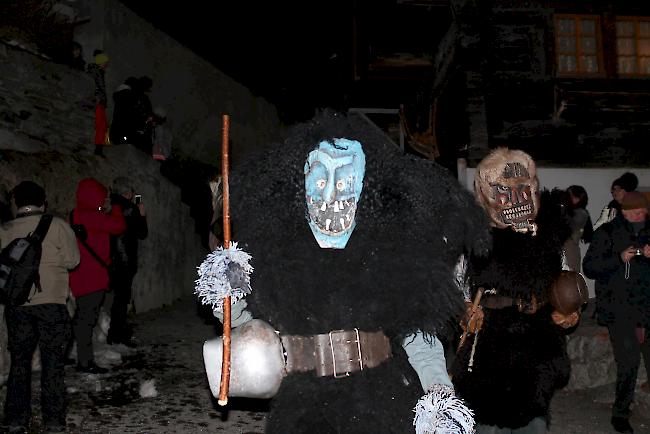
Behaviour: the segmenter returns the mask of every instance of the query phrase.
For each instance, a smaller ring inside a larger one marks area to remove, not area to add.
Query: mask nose
[[[335,199],[336,191],[334,178],[335,177],[331,176],[326,185],[323,194],[323,198],[326,203],[330,203],[331,202]]]

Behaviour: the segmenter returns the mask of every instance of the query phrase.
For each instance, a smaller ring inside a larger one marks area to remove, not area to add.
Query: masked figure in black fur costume
[[[550,290],[562,272],[562,245],[569,235],[568,221],[554,199],[558,192],[539,194],[535,163],[525,152],[499,148],[486,157],[477,167],[474,186],[477,199],[483,206],[491,219],[493,246],[490,256],[482,258],[472,257],[469,262],[468,279],[472,299],[479,304],[468,309],[468,327],[473,333],[459,349],[452,371],[456,392],[474,410],[478,433],[517,433],[536,434],[546,432],[550,402],[555,390],[567,384],[570,373],[570,361],[566,353],[565,330],[576,325],[580,311],[565,315],[555,311]]]
[[[369,129],[361,119],[325,112],[310,122],[296,127],[286,142],[240,164],[232,174],[230,183],[233,229],[240,246],[252,256],[251,294],[232,305],[233,343],[240,324],[263,320],[279,332],[286,358],[281,386],[270,402],[266,433],[413,433],[414,409],[423,395],[443,383],[451,386],[439,337],[448,337],[464,310],[463,295],[454,282],[454,266],[464,252],[486,253],[489,243],[489,223],[474,199],[445,169],[432,162],[399,154],[382,134]],[[350,363],[335,356],[339,364],[333,368],[331,358],[320,366],[318,353],[324,344],[323,361],[346,346],[337,342],[343,334],[352,342]],[[359,331],[364,364],[361,371],[354,338]],[[219,361],[204,348],[206,370]],[[473,422],[467,429],[450,425],[452,432],[471,433]],[[365,160],[365,175],[359,176],[360,158]],[[422,423],[418,433],[435,432]],[[330,338],[334,340],[334,350],[329,346]]]

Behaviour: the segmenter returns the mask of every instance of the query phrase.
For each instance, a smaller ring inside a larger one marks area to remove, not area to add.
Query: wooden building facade
[[[457,15],[457,27],[469,29],[459,37],[471,39],[471,43],[461,46],[456,56],[455,69],[447,74],[461,77],[454,85],[441,90],[441,94],[465,94],[467,128],[445,136],[457,144],[456,149],[464,152],[463,142],[467,142],[466,155],[470,161],[482,158],[489,149],[500,146],[524,149],[539,161],[557,165],[590,166],[618,164],[638,166],[647,165],[650,155],[650,3],[634,1],[500,1],[489,2],[463,2],[463,8],[474,8],[472,12]],[[441,45],[439,51],[449,49]]]

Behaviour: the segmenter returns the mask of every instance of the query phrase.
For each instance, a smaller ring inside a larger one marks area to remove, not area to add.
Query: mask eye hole
[[[336,182],[336,186],[337,190],[341,191],[344,190],[345,186],[345,181],[343,180],[339,180]]]
[[[326,185],[326,181],[323,179],[319,179],[321,180],[316,181],[316,186],[320,189],[324,189],[325,185]]]

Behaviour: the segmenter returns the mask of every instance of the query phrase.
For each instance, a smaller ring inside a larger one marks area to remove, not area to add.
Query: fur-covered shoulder
[[[500,295],[519,297],[529,300],[534,294],[538,301],[548,301],[548,292],[562,269],[563,245],[571,233],[567,211],[568,204],[562,191],[557,189],[551,191],[543,190],[540,197],[540,208],[535,221],[538,227],[536,234],[528,233],[518,233],[508,228],[503,229],[493,228],[492,251],[488,257],[480,257],[474,256],[470,262],[470,281],[475,288],[496,289]]]
[[[252,257],[251,263],[255,270],[251,278],[252,294],[248,298],[250,308],[257,317],[267,320],[281,332],[297,334],[323,333],[333,329],[351,328],[382,329],[392,336],[403,336],[418,330],[436,334],[453,328],[463,307],[462,295],[454,283],[453,269],[461,253],[485,252],[490,241],[487,218],[472,196],[444,169],[435,163],[412,156],[402,156],[381,134],[369,129],[362,119],[325,111],[310,122],[295,127],[283,143],[270,146],[267,151],[241,163],[231,175],[231,201],[234,238]],[[345,249],[320,249],[307,225],[303,169],[307,155],[320,140],[346,138],[359,141],[366,156],[366,172],[357,214],[357,225]]]

